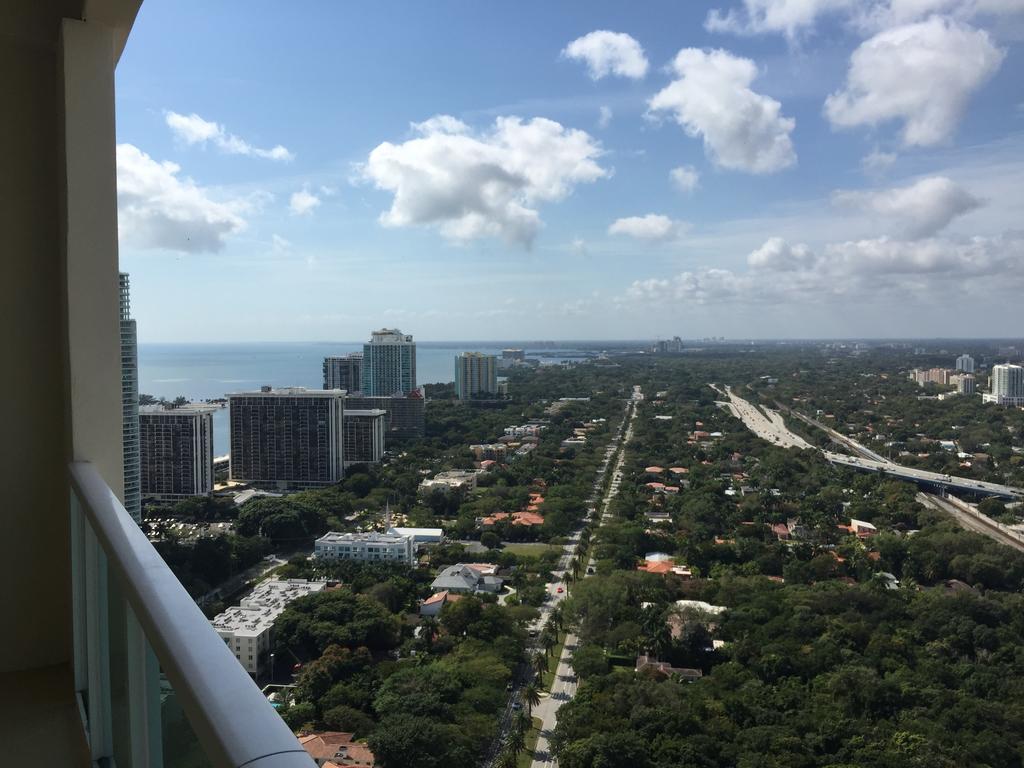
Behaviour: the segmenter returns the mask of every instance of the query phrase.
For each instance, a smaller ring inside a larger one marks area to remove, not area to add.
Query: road
[[[550,768],[558,764],[550,750],[549,737],[557,722],[557,712],[562,705],[574,697],[578,686],[578,680],[571,666],[572,655],[578,644],[578,638],[569,632],[556,666],[555,674],[549,693],[533,711],[533,715],[541,720],[542,724],[535,749],[531,768]],[[614,466],[608,490],[597,509],[599,524],[611,517],[610,504],[617,494],[621,483],[627,445],[633,436],[633,424],[636,413],[636,403],[642,400],[642,395],[636,387],[633,398],[627,407],[628,413],[624,423],[625,431],[620,433],[622,449]],[[591,556],[581,578],[587,578],[595,559]],[[600,476],[602,480],[613,451],[607,455]]]
[[[823,429],[859,455],[854,456],[821,450],[823,457],[831,463],[855,469],[881,473],[897,478],[943,489],[981,493],[1015,499],[1024,498],[1024,489],[906,467],[888,460],[857,442],[805,416],[792,412],[796,416],[807,423]],[[808,443],[787,428],[778,412],[767,409],[771,420],[748,402],[733,394],[728,387],[723,391],[712,384],[713,389],[729,396],[730,400],[721,404],[729,408],[752,431],[759,436],[783,447],[813,448]],[[936,494],[922,493],[918,497],[925,497],[931,506],[951,514],[966,528],[983,534],[1000,543],[1020,549],[1024,537],[978,512],[976,508],[957,499],[948,499]]]

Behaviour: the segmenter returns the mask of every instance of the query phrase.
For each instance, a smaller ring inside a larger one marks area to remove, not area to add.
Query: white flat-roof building
[[[415,564],[413,536],[394,533],[353,533],[329,532],[315,541],[314,556],[320,559],[345,559],[366,562],[400,562],[409,565]]]
[[[992,366],[990,383],[992,392],[983,395],[983,401],[1001,405],[1018,406],[1024,406],[1024,367],[1018,365],[1002,364]]]
[[[443,539],[443,529],[439,528],[390,527],[386,533],[402,536],[408,536],[412,538],[414,548],[418,549],[420,545],[440,543]]]
[[[268,662],[267,656],[273,645],[272,627],[276,619],[292,601],[304,596],[322,591],[327,582],[311,582],[300,579],[270,580],[261,583],[239,605],[227,609],[210,621],[214,628],[249,674],[256,680],[260,677]]]
[[[434,478],[422,480],[419,486],[419,493],[428,493],[435,489],[448,490],[460,490],[473,491],[477,485],[477,475],[476,471],[453,470],[438,473]]]

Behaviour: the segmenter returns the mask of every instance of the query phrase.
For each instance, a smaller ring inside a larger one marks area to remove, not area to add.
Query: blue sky
[[[425,339],[755,337],[1019,335],[1024,274],[1024,77],[1024,4],[1019,0],[739,0],[731,2],[295,3],[146,0],[118,67],[117,89],[121,264],[130,273],[141,341],[357,340],[384,324]]]

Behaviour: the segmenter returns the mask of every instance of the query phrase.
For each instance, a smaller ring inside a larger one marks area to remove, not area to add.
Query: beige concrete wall
[[[5,585],[0,603],[6,630],[0,634],[0,671],[68,661],[70,653],[68,513],[68,495],[64,467],[70,444],[65,398],[65,350],[64,297],[59,195],[61,173],[58,146],[60,132],[58,52],[61,16],[75,12],[75,3],[14,1],[0,4],[0,96],[4,118],[0,122],[0,146],[4,147],[3,172],[0,177],[0,300],[4,394],[0,399],[0,581]]]
[[[139,5],[131,0],[89,0],[94,15],[105,23],[73,22],[69,32],[62,33],[65,19],[83,19],[82,0],[4,0],[0,5],[0,140],[5,155],[0,180],[0,328],[3,392],[0,402],[0,548],[0,609],[5,629],[0,635],[0,672],[69,662],[71,658],[69,499],[66,466],[71,457],[92,460],[117,493],[122,485],[113,82],[113,68]]]

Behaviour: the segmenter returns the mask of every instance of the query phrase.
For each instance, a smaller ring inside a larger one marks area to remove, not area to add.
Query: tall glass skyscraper
[[[139,430],[137,348],[136,322],[131,318],[130,304],[129,277],[127,273],[120,273],[120,336],[122,379],[123,452],[124,474],[124,504],[127,510],[137,522],[141,522],[140,434]]]
[[[416,346],[411,335],[403,335],[399,329],[381,329],[372,333],[370,342],[363,346],[362,377],[362,394],[368,396],[388,396],[408,393],[416,389]]]

